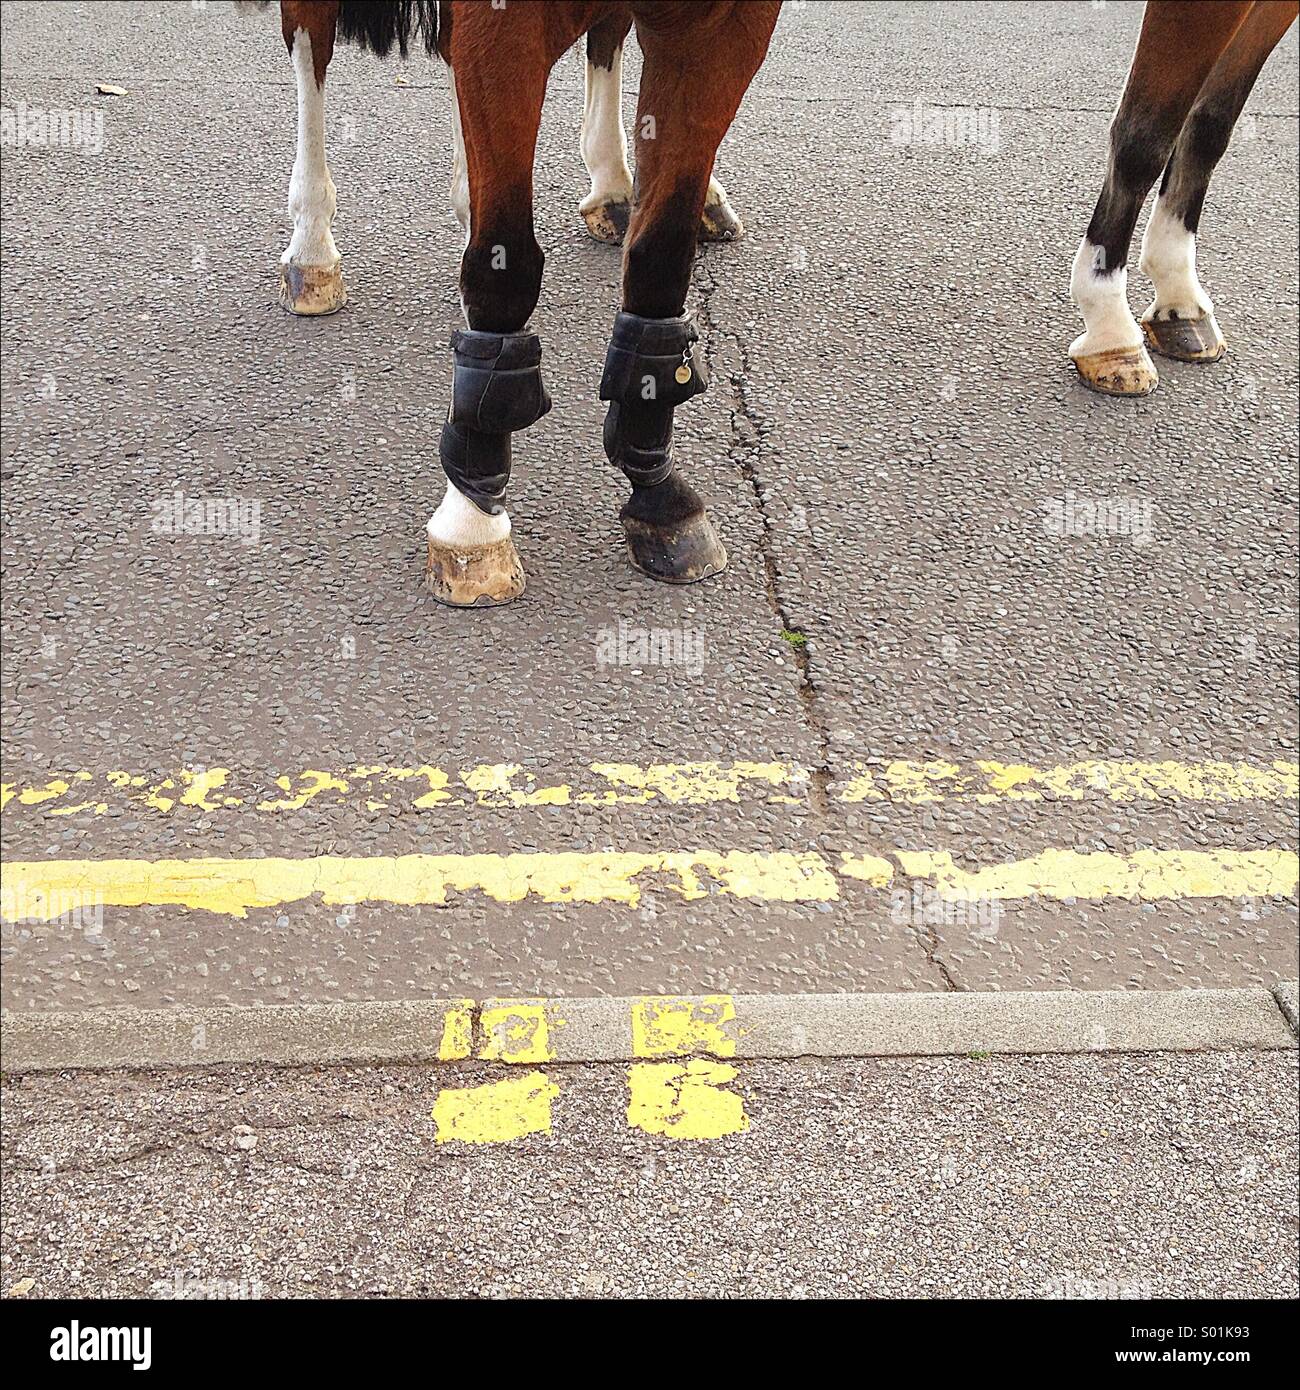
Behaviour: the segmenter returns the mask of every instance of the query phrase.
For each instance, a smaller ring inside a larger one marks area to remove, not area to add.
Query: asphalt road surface
[[[166,1074],[25,1077],[5,1084],[2,1288],[13,1296],[248,1298],[285,1296],[664,1297],[990,1296],[1070,1300],[1296,1296],[1294,1052],[964,1059],[878,1059],[745,1063],[735,1084],[751,1116],[748,1130],[704,1146],[631,1128],[623,1067],[556,1067],[553,1129],[498,1147],[438,1141],[428,1120],[440,1088],[459,1084],[455,1068],[223,1069]]]
[[[553,74],[537,162],[537,222],[548,265],[537,316],[555,410],[517,442],[512,512],[530,589],[507,610],[449,613],[422,594],[423,525],[443,486],[435,449],[446,395],[460,237],[448,204],[448,104],[441,73],[421,56],[404,70],[347,48],[329,69],[328,131],[350,305],[327,321],[292,319],[275,301],[294,133],[294,89],[274,14],[238,15],[228,5],[8,4],[3,9],[4,105],[103,114],[101,148],[4,148],[4,722],[5,1004],[17,1009],[419,998],[451,994],[1228,987],[1294,978],[1297,44],[1291,33],[1264,74],[1209,196],[1199,256],[1231,353],[1213,368],[1162,362],[1158,394],[1128,403],[1083,392],[1064,354],[1078,327],[1066,279],[1103,172],[1107,128],[1139,25],[1139,5],[791,5],[718,162],[748,235],[700,254],[692,296],[714,369],[712,390],[677,414],[684,467],[708,498],[732,556],[724,577],[684,591],[649,584],[624,563],[616,515],[626,487],[602,457],[597,379],[617,298],[619,255],[589,240],[579,219],[581,60],[567,57]],[[168,534],[159,523],[174,495],[242,506],[236,534]],[[961,145],[926,145],[899,135],[921,111],[972,109]],[[108,881],[50,914],[51,879],[109,859]],[[420,854],[424,887],[406,898],[384,859]],[[205,900],[206,856],[235,862],[227,898]],[[363,889],[317,893],[326,857]],[[636,649],[653,629],[668,632],[667,665]],[[943,895],[943,854],[976,888]],[[1115,522],[1087,523],[1087,507],[1119,499]]]

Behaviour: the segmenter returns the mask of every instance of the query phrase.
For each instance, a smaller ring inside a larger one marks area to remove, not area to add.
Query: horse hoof
[[[455,548],[429,540],[426,573],[426,586],[433,599],[442,604],[456,608],[501,606],[516,599],[525,591],[525,577],[521,562],[511,538],[507,536],[502,540],[483,546]]]
[[[1188,362],[1215,362],[1224,356],[1227,348],[1212,312],[1199,319],[1158,318],[1154,317],[1143,320],[1142,327],[1148,343],[1155,352],[1167,357]]]
[[[1142,397],[1154,391],[1158,382],[1157,372],[1145,348],[1140,345],[1112,349],[1096,353],[1081,355],[1073,359],[1082,384],[1090,390],[1109,395],[1128,397]]]
[[[339,263],[329,267],[298,266],[291,263],[280,263],[280,302],[289,313],[302,316],[321,316],[337,312],[348,301]]]
[[[699,240],[709,242],[727,242],[739,240],[743,236],[744,228],[742,222],[726,201],[714,204],[706,204],[703,210],[699,232]]]
[[[631,206],[628,200],[600,202],[593,207],[580,209],[589,234],[596,240],[606,244],[621,245],[630,220]]]
[[[719,573],[726,567],[729,556],[705,512],[701,511],[673,525],[662,526],[624,515],[622,519],[630,562],[637,571],[657,581],[674,584],[696,583]]]

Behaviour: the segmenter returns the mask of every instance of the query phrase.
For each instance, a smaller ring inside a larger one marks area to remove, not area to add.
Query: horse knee
[[[1167,162],[1175,131],[1169,131],[1160,120],[1130,113],[1116,118],[1110,130],[1110,158],[1109,181],[1127,193],[1142,198],[1160,176]]]
[[[462,261],[461,287],[463,301],[470,328],[480,331],[498,333],[518,333],[527,323],[539,298],[544,262],[544,255],[530,228],[524,233],[475,236],[467,247]]]

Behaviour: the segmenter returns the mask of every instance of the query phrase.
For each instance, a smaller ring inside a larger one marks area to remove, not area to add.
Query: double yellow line
[[[1297,854],[1291,848],[1193,850],[1165,848],[1116,853],[1048,848],[1027,857],[967,867],[954,852],[921,848],[881,852],[759,851],[710,847],[663,851],[411,854],[399,856],[32,860],[6,863],[0,881],[0,918],[7,922],[55,920],[85,908],[171,905],[233,917],[294,903],[442,905],[460,893],[478,893],[495,902],[618,903],[633,906],[654,886],[688,901],[718,894],[756,901],[826,903],[863,889],[929,893],[939,901],[1248,898],[1294,894],[1298,884]],[[381,765],[237,779],[225,768],[188,769],[160,779],[119,771],[96,776],[86,771],[0,786],[5,816],[95,816],[126,803],[167,817],[199,813],[210,827],[220,814],[309,814],[313,808],[345,803],[366,814],[404,802],[412,811],[436,813],[484,805],[534,808],[560,816],[567,805],[716,805],[760,798],[772,803],[802,804],[809,797],[809,773],[794,763],[737,761],[637,765],[593,762],[571,781],[540,781],[517,764],[485,764],[459,770]],[[1094,801],[1153,807],[1226,802],[1293,803],[1300,792],[1300,771],[1295,763],[1083,761],[1041,766],[983,760],[966,763],[887,760],[858,764],[829,790],[839,802],[885,801],[909,806],[952,801],[986,805]],[[258,781],[272,781],[275,795],[258,796]]]

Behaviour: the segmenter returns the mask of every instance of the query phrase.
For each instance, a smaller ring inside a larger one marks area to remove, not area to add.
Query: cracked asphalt
[[[517,442],[512,514],[531,584],[524,602],[488,613],[436,609],[420,590],[424,520],[443,488],[436,458],[460,240],[450,209],[447,94],[436,66],[339,50],[328,76],[328,138],[350,305],[328,321],[291,319],[275,303],[295,96],[275,17],[208,5],[5,4],[3,103],[103,112],[103,150],[5,148],[3,208],[4,768],[38,781],[75,767],[161,776],[181,767],[229,766],[237,777],[362,764],[516,764],[545,778],[597,763],[788,759],[814,771],[809,795],[788,801],[471,809],[434,817],[322,802],[268,821],[247,807],[158,816],[136,807],[62,817],[10,806],[3,821],[6,859],[444,853],[641,848],[948,850],[976,867],[1055,848],[1295,849],[1293,802],[836,803],[823,794],[859,757],[1056,762],[1102,757],[1269,762],[1295,758],[1297,47],[1292,33],[1267,67],[1209,196],[1199,255],[1231,352],[1213,368],[1162,362],[1160,392],[1136,404],[1091,397],[1072,378],[1068,266],[1103,171],[1106,128],[1140,22],[1138,5],[791,6],[718,161],[748,235],[700,254],[692,294],[713,366],[713,389],[677,415],[684,469],[709,499],[733,560],[719,581],[681,591],[649,584],[624,564],[616,518],[624,487],[602,456],[596,383],[617,298],[618,254],[587,239],[579,219],[582,60],[570,54],[553,73],[537,159],[537,224],[548,262],[537,318],[555,409]],[[464,893],[443,907],[255,908],[243,920],[175,906],[109,908],[94,940],[55,924],[4,928],[4,1003],[20,1010],[509,994],[1238,986],[1298,973],[1292,900],[1013,901],[995,934],[890,921],[888,896],[854,883],[832,904],[682,898],[651,884],[639,904],[495,903]],[[155,533],[152,504],[176,491],[259,504],[257,543]],[[1044,509],[1065,495],[1130,497],[1150,506],[1153,539],[1048,534]],[[601,664],[598,641],[619,623],[703,634],[703,669]],[[952,148],[900,143],[893,136],[916,102],[984,112],[983,144]]]
[[[427,1117],[439,1086],[460,1082],[460,1068],[215,1069],[185,1073],[11,1078],[4,1086],[3,1288],[30,1296],[257,1297],[437,1296],[498,1297],[1004,1297],[1046,1299],[1296,1297],[1295,1052],[966,1059],[880,1059],[743,1063],[737,1083],[751,1117],[748,1131],[703,1146],[630,1129],[623,1068],[604,1065],[550,1068],[559,1089],[553,1132],[490,1148],[435,1141]]]
[[[632,850],[949,851],[967,868],[1063,849],[1295,849],[1294,801],[844,801],[833,794],[859,759],[1056,764],[1103,758],[1268,764],[1296,758],[1297,42],[1292,32],[1267,67],[1210,192],[1198,252],[1231,353],[1210,369],[1162,362],[1160,391],[1140,403],[1089,396],[1069,369],[1068,267],[1103,174],[1106,132],[1141,18],[1139,4],[792,4],[718,160],[747,237],[700,252],[691,293],[713,371],[711,391],[677,413],[679,451],[732,553],[725,576],[687,591],[650,585],[625,565],[616,517],[625,487],[602,456],[597,380],[618,296],[619,258],[581,228],[581,57],[570,54],[552,75],[536,165],[537,231],[548,261],[536,322],[555,409],[517,442],[511,509],[530,589],[513,608],[459,614],[422,593],[423,523],[443,490],[437,458],[461,238],[448,204],[448,98],[437,66],[339,50],[327,80],[328,146],[350,304],[327,321],[290,319],[275,301],[294,136],[294,90],[276,19],[219,4],[12,3],[0,9],[0,103],[103,114],[102,150],[4,148],[1,214],[4,778],[35,785],[75,769],[160,776],[219,765],[250,784],[316,767],[516,764],[544,785],[600,763],[791,762],[811,770],[804,795],[515,807],[458,801],[430,816],[353,796],[267,817],[252,805],[72,813],[11,803],[2,819],[5,860]],[[703,1296],[1296,1297],[1295,1052],[741,1062],[736,1075],[749,1128],[706,1143],[651,1135],[629,1125],[626,1067],[553,1065],[553,1130],[500,1144],[438,1143],[430,1115],[439,1088],[478,1085],[500,1067],[226,1068],[5,1079],[0,1293],[21,1296]],[[96,933],[31,923],[3,927],[4,1006],[32,1010],[508,995],[1264,986],[1298,974],[1294,902],[1285,898],[1007,902],[995,932],[967,920],[900,924],[881,892],[848,880],[833,903],[687,899],[648,878],[638,903],[499,903],[461,892],[441,906],[291,904],[234,917],[182,907],[110,907]],[[154,506],[177,491],[258,506],[257,540],[158,534]],[[600,642],[618,624],[701,636],[701,668],[602,663]],[[1043,517],[1065,498],[1124,498],[1145,509],[1151,535],[1052,535]],[[977,144],[935,147],[895,139],[916,108],[976,115]]]

